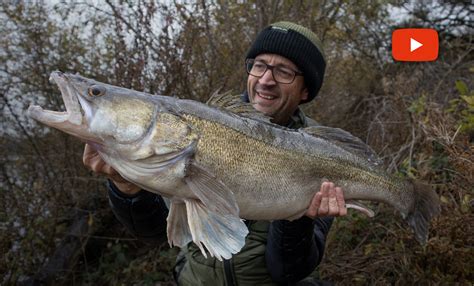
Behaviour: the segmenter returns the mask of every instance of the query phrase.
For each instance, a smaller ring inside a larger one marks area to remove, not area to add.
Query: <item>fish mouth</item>
[[[90,109],[84,105],[84,110],[81,105],[85,104],[84,100],[81,100],[81,97],[79,93],[69,81],[68,75],[58,71],[53,71],[50,76],[50,81],[54,81],[59,87],[66,111],[60,111],[46,110],[37,105],[32,105],[28,108],[27,113],[28,116],[46,125],[60,130],[82,139],[87,142],[102,143],[100,139],[89,132],[88,128],[87,119],[84,113]]]

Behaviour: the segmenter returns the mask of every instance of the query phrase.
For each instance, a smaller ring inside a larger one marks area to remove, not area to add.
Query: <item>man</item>
[[[221,262],[213,258],[204,258],[197,246],[191,243],[183,249],[178,257],[174,274],[179,285],[255,285],[294,284],[308,276],[320,262],[323,255],[325,240],[334,216],[342,216],[347,213],[341,188],[337,187],[332,182],[325,182],[314,196],[305,215],[301,218],[293,221],[246,221],[249,231],[244,248],[229,260]],[[299,104],[311,101],[317,94],[322,84],[325,68],[325,62],[321,45],[315,34],[308,29],[290,22],[278,22],[267,27],[260,33],[247,54],[246,67],[248,74],[247,90],[242,97],[244,101],[252,103],[255,109],[271,117],[274,123],[294,129],[307,126],[315,123],[298,108]],[[126,181],[114,170],[103,161],[96,152],[86,145],[84,156],[84,163],[95,172],[109,176],[109,195],[112,208],[118,219],[123,223],[138,237],[152,239],[164,234],[166,230],[166,218],[168,210],[162,198],[158,195],[145,191]],[[307,278],[304,285],[317,285]]]

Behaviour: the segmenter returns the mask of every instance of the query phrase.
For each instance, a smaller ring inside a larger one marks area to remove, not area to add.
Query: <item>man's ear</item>
[[[300,101],[301,102],[306,101],[308,99],[309,93],[307,88],[305,86],[302,91],[302,95]]]

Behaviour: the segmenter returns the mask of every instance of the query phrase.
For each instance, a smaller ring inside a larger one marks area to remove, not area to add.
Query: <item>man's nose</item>
[[[267,69],[264,74],[263,74],[259,80],[259,83],[269,85],[275,85],[276,83],[276,82],[273,76],[273,71],[269,69]]]

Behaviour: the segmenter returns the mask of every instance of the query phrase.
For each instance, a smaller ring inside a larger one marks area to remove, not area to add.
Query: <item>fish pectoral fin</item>
[[[359,211],[363,213],[369,217],[374,217],[374,211],[373,211],[369,208],[361,203],[357,201],[346,201],[346,208],[351,208]]]
[[[169,206],[169,213],[167,219],[167,230],[168,242],[171,247],[176,246],[183,247],[191,241],[192,241],[192,236],[188,224],[186,206],[184,202],[171,202]]]
[[[237,216],[230,214],[221,214],[210,211],[203,203],[197,200],[185,200],[186,205],[188,222],[193,241],[200,249],[203,254],[207,259],[206,248],[210,255],[222,261],[222,258],[226,259],[230,259],[232,255],[240,251],[245,243],[245,238],[248,233],[248,229],[242,219]]]
[[[230,214],[239,217],[239,209],[233,192],[223,183],[207,170],[193,162],[191,162],[187,167],[185,181],[188,186],[191,190],[202,202],[207,208],[214,212],[222,214]]]

